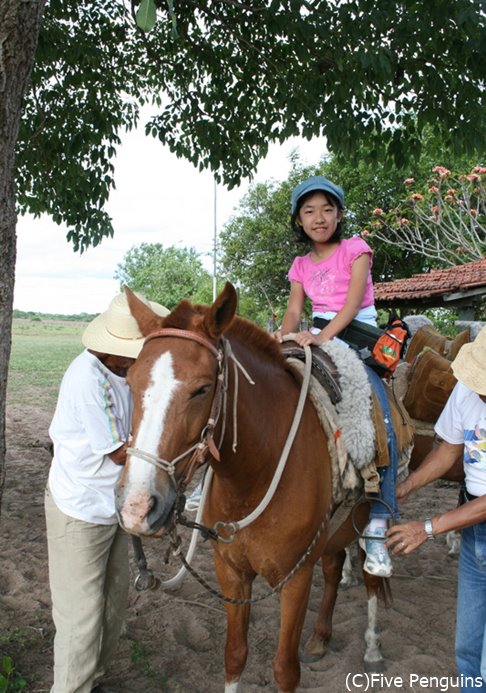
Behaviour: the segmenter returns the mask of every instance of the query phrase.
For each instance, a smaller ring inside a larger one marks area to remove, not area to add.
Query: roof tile
[[[444,269],[433,269],[425,274],[417,274],[410,277],[389,282],[376,283],[374,286],[375,300],[381,302],[386,302],[396,300],[419,299],[436,295],[443,295],[458,291],[462,291],[478,287],[486,287],[486,257],[472,262]]]

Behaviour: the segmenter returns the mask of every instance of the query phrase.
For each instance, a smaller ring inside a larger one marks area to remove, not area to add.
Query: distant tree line
[[[41,312],[29,311],[23,311],[15,309],[13,311],[13,318],[35,320],[59,320],[73,322],[89,322],[98,314],[92,314],[84,312],[78,314],[70,315],[55,313],[54,314]]]

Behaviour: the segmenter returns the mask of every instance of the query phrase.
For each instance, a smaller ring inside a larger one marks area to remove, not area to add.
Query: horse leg
[[[239,682],[247,661],[248,649],[247,638],[250,610],[250,604],[241,604],[225,602],[227,626],[225,649],[225,693],[237,693],[239,689]],[[238,573],[226,563],[219,555],[215,552],[215,565],[217,577],[222,592],[225,596],[236,599],[250,599],[251,591],[254,575],[246,573]]]
[[[246,664],[248,652],[247,637],[250,609],[250,605],[244,605],[226,604],[227,626],[227,631],[225,649],[225,693],[237,693],[239,689],[239,684],[241,676]],[[249,589],[245,594],[251,595],[251,589]]]
[[[279,693],[294,693],[299,683],[300,677],[300,665],[298,651],[303,626],[306,614],[312,579],[313,566],[306,565],[282,588],[280,596],[280,630],[277,651],[273,661],[273,672]]]
[[[358,584],[358,580],[355,574],[353,569],[353,565],[351,557],[351,551],[349,547],[346,547],[345,552],[345,558],[343,567],[342,572],[342,577],[340,581],[340,587],[344,589],[354,586]]]
[[[334,554],[326,555],[321,558],[322,571],[324,576],[324,590],[317,620],[312,634],[305,645],[301,655],[301,661],[308,663],[314,662],[320,659],[324,656],[327,644],[332,636],[332,619],[343,568],[346,556],[344,549]]]
[[[391,605],[391,595],[388,580],[377,576],[372,575],[363,570],[363,575],[368,597],[368,622],[365,634],[365,641],[366,647],[364,657],[364,667],[366,672],[374,672],[378,673],[384,671],[384,660],[381,648],[381,643],[378,630],[378,602],[381,597],[386,607]]]

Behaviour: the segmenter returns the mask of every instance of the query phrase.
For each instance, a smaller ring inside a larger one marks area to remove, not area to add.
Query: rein
[[[208,592],[221,601],[228,603],[242,605],[263,601],[282,589],[287,582],[295,575],[309,557],[316,546],[329,520],[331,512],[331,508],[329,508],[325,516],[321,522],[312,540],[306,550],[298,561],[290,571],[270,590],[259,596],[250,598],[239,598],[227,597],[219,591],[215,589],[191,566],[189,561],[182,554],[180,548],[181,541],[178,535],[171,539],[172,546],[174,547],[174,555],[179,557],[183,565],[183,567],[179,573],[189,572]],[[165,583],[161,583],[163,588]]]
[[[236,533],[253,522],[262,514],[269,504],[277,488],[286,465],[290,451],[299,427],[309,387],[312,365],[312,357],[309,345],[304,347],[305,357],[305,363],[302,384],[296,409],[292,423],[275,472],[269,487],[265,495],[257,507],[245,518],[238,521],[228,522],[220,521],[215,523],[214,528],[218,533],[220,540],[226,543],[232,542]],[[229,532],[228,536],[224,539],[219,533],[219,529],[223,529]]]

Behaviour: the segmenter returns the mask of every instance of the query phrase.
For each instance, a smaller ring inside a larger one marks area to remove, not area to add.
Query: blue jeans
[[[370,518],[388,519],[392,517],[396,520],[399,515],[398,507],[396,497],[396,484],[398,465],[398,450],[396,437],[392,421],[390,405],[384,383],[380,376],[372,368],[366,367],[369,382],[381,406],[387,431],[387,438],[389,457],[389,465],[378,469],[380,477],[380,499],[384,501],[387,505],[376,501],[371,501]],[[390,511],[387,506],[391,507],[391,514]]]
[[[461,691],[486,691],[486,530],[486,521],[462,530],[459,564],[455,651],[458,672],[462,679]]]

